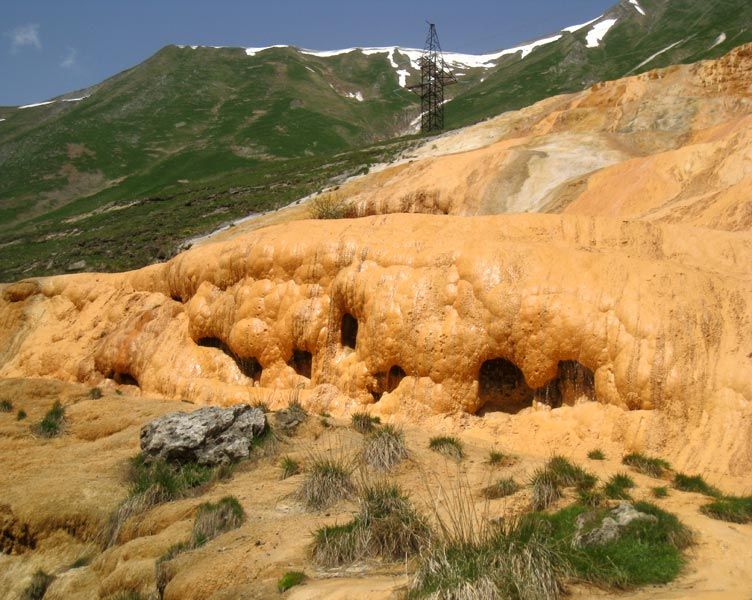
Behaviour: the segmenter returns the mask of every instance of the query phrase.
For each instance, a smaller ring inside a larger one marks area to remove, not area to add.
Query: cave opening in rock
[[[355,349],[357,340],[358,328],[358,320],[349,313],[345,313],[342,318],[341,325],[341,346]]]
[[[406,375],[405,371],[398,365],[393,365],[389,370],[386,377],[386,384],[385,386],[386,392],[390,393],[394,391],[399,385],[402,380]]]
[[[479,398],[482,402],[482,411],[485,412],[494,410],[514,414],[527,407],[531,406],[535,391],[527,385],[523,373],[514,363],[502,358],[495,358],[486,361],[481,365],[478,377],[479,391]]]
[[[589,401],[596,401],[593,371],[577,361],[560,361],[558,365],[557,376],[547,384],[535,391],[535,397],[537,401],[555,408],[565,405],[571,406],[583,398]]]
[[[134,377],[131,373],[123,371],[124,372],[110,372],[107,376],[107,378],[111,379],[119,385],[128,385],[133,386],[140,387],[138,380]]]
[[[294,349],[292,358],[288,361],[288,365],[294,369],[297,374],[310,379],[312,371],[312,355],[309,351]]]
[[[210,337],[200,338],[196,343],[200,346],[219,349],[234,360],[241,372],[247,377],[256,381],[260,380],[263,370],[262,366],[255,357],[241,357],[234,353],[220,338]]]

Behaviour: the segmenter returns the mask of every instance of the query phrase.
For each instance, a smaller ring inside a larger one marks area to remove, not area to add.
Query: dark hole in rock
[[[544,386],[535,391],[535,399],[540,402],[556,408],[566,405],[573,406],[578,399],[585,397],[589,401],[595,401],[594,372],[577,361],[559,361],[557,377]]]
[[[108,378],[113,379],[117,384],[122,385],[129,385],[139,387],[139,384],[137,380],[134,376],[127,372],[113,372],[108,375]]]
[[[174,294],[176,295],[171,295],[171,299],[176,302],[182,303],[182,298],[180,295]]]
[[[514,414],[527,407],[531,406],[535,391],[527,385],[523,373],[514,363],[502,358],[496,358],[484,362],[481,366],[478,377],[479,387],[479,397],[482,402],[482,412],[495,410]]]
[[[219,349],[235,361],[239,369],[245,376],[256,381],[260,380],[263,369],[258,360],[254,357],[241,357],[235,354],[223,341],[218,338],[212,337],[206,337],[196,341],[199,346]]]
[[[341,342],[342,346],[355,349],[357,340],[358,328],[358,321],[350,313],[345,313],[342,318],[341,327]]]
[[[406,375],[405,371],[398,365],[395,365],[390,368],[386,378],[386,392],[392,393],[399,385],[402,380]]]
[[[302,350],[294,350],[292,358],[288,361],[288,365],[294,369],[297,374],[310,379],[312,371],[312,355],[310,352]]]

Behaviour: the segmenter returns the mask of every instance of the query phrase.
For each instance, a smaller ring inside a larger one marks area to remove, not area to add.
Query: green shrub
[[[708,484],[700,475],[690,476],[682,473],[678,473],[674,475],[673,483],[673,487],[680,491],[697,493],[712,497],[721,497],[722,495],[721,491],[717,488]]]
[[[656,487],[652,488],[652,495],[656,498],[664,498],[668,496],[668,488],[664,486],[659,486],[661,487]]]
[[[353,468],[343,459],[324,456],[317,456],[312,459],[310,468],[306,477],[296,495],[297,499],[304,503],[309,510],[318,510],[328,507],[340,500],[351,497],[355,490],[351,477]]]
[[[245,519],[245,514],[237,498],[231,496],[227,496],[214,503],[209,502],[199,505],[194,523],[192,541],[194,547],[200,546],[226,532],[239,527]]]
[[[103,394],[101,389],[98,387],[94,387],[89,390],[89,394],[88,394],[90,399],[98,399],[102,398]]]
[[[315,532],[312,548],[312,557],[316,564],[329,567],[342,565],[366,558],[381,558],[387,560],[403,560],[417,553],[430,535],[427,520],[414,509],[408,498],[397,485],[381,481],[362,487],[359,496],[359,512],[349,523],[321,528]]]
[[[601,461],[606,459],[605,454],[599,449],[595,449],[588,452],[587,457],[592,460],[596,460]]]
[[[437,436],[431,438],[429,442],[429,449],[456,460],[461,460],[464,456],[463,446],[461,441],[457,438],[453,436]]]
[[[408,455],[404,440],[404,434],[401,429],[390,425],[384,425],[384,426],[369,433],[366,438],[363,445],[362,456],[365,463],[372,467],[382,470],[389,470],[405,459]]]
[[[752,496],[744,497],[739,497],[729,496],[720,498],[712,502],[701,507],[701,512],[712,518],[729,522],[744,524],[752,522]]]
[[[92,555],[83,555],[78,558],[71,564],[69,568],[72,569],[80,568],[89,565],[92,559]]]
[[[17,421],[19,421],[23,420],[27,417],[27,413],[22,409],[21,408],[18,412],[16,417]]]
[[[623,457],[622,463],[632,467],[637,471],[641,473],[655,478],[659,478],[667,471],[671,468],[669,463],[661,458],[649,457],[640,453],[632,453]]]
[[[305,573],[298,571],[288,571],[277,581],[277,588],[280,593],[282,593],[293,587],[301,584],[306,578]]]
[[[65,410],[59,401],[56,401],[40,422],[33,426],[32,430],[37,435],[47,438],[51,438],[60,434],[64,425],[65,415]]]
[[[630,499],[630,496],[627,490],[635,487],[635,483],[629,475],[625,473],[617,473],[610,478],[606,483],[604,487],[604,492],[607,497],[613,499]]]
[[[586,507],[595,508],[602,506],[605,501],[605,493],[602,491],[590,488],[592,489],[579,489],[577,493],[578,494],[577,499],[578,503]]]
[[[0,412],[11,412],[13,409],[13,404],[11,401],[7,400],[4,400],[0,401]]]
[[[555,474],[548,469],[544,468],[540,468],[535,471],[531,477],[530,484],[532,488],[532,506],[533,510],[538,511],[545,510],[552,504],[561,497],[561,493],[559,480]]]
[[[54,577],[41,570],[37,570],[34,574],[29,584],[21,594],[21,600],[41,600],[44,596],[47,590],[47,589],[54,579]]]
[[[360,433],[365,434],[371,432],[376,424],[380,423],[380,418],[378,417],[372,416],[364,412],[359,412],[351,414],[351,423],[353,428]]]
[[[280,478],[283,480],[300,473],[300,464],[294,459],[289,456],[284,456],[281,460],[280,464],[281,474]]]
[[[509,496],[515,493],[520,489],[520,485],[512,478],[503,478],[498,480],[493,484],[483,489],[481,493],[486,499],[497,499]]]

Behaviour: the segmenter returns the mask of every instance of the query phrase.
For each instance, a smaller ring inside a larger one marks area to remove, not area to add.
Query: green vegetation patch
[[[37,570],[33,575],[29,584],[24,590],[21,595],[21,600],[42,600],[47,590],[47,589],[54,579],[54,576],[48,574],[42,570]]]
[[[464,457],[463,443],[459,439],[453,436],[434,436],[429,441],[429,449],[459,461]]]
[[[588,452],[587,457],[592,460],[596,460],[601,461],[606,459],[605,455],[602,450],[598,449],[595,449]]]
[[[721,497],[722,493],[719,489],[709,484],[699,475],[692,476],[681,473],[676,473],[673,480],[673,487],[678,490],[686,492],[692,492],[702,494],[711,497]]]
[[[656,478],[662,477],[665,473],[671,469],[670,464],[666,461],[662,459],[654,457],[650,457],[640,453],[632,453],[622,457],[622,463],[632,467],[637,471],[643,474]]]
[[[752,522],[752,496],[743,497],[727,496],[718,499],[701,507],[701,512],[706,515],[712,518],[729,522],[744,524]]]
[[[297,499],[305,504],[309,510],[320,510],[330,506],[338,501],[351,497],[355,491],[355,487],[352,481],[352,467],[348,462],[341,458],[321,455],[313,457],[305,479],[296,494]]]
[[[192,537],[192,543],[194,547],[200,546],[224,533],[240,526],[245,521],[245,514],[237,498],[227,495],[215,503],[208,502],[200,505],[195,518]]]
[[[13,409],[13,404],[10,400],[5,399],[1,401],[0,402],[0,412],[11,412]]]
[[[295,586],[302,584],[305,581],[306,577],[305,573],[298,571],[288,571],[277,581],[277,588],[280,593],[284,592]]]
[[[520,489],[520,485],[512,478],[503,478],[498,480],[494,483],[481,491],[482,496],[488,499],[497,499],[509,496],[515,493]]]
[[[616,473],[604,484],[604,492],[607,497],[613,499],[621,499],[626,500],[631,498],[628,490],[634,488],[635,484],[632,478],[627,473]]]
[[[280,479],[284,480],[297,474],[301,471],[300,465],[298,461],[294,459],[289,456],[283,456],[280,462]]]
[[[58,436],[62,433],[65,419],[65,410],[59,401],[56,401],[41,421],[33,426],[32,430],[35,434],[45,438],[50,438]]]
[[[353,428],[360,433],[365,434],[369,433],[373,430],[375,425],[380,423],[380,418],[376,416],[372,416],[364,412],[356,412],[351,415],[351,423]]]

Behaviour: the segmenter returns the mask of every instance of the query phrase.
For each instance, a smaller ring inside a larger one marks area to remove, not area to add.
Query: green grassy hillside
[[[84,260],[87,269],[110,270],[136,267],[173,255],[182,240],[252,212],[280,207],[340,177],[395,154],[411,140],[404,136],[419,111],[417,97],[400,84],[417,82],[416,53],[405,51],[353,51],[321,56],[286,46],[248,53],[243,49],[168,46],[141,64],[94,87],[33,108],[0,107],[0,281],[64,271],[72,264]],[[512,53],[468,67],[454,62],[454,69],[465,74],[448,90],[447,127],[458,127],[565,92],[580,90],[596,82],[671,64],[720,56],[735,46],[752,40],[752,4],[747,0],[640,0],[641,13],[627,0],[623,0],[602,17],[617,21],[596,47],[586,47],[592,24],[534,49],[530,54]]]

